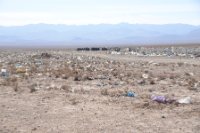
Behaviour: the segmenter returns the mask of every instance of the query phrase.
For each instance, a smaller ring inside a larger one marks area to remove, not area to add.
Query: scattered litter
[[[174,101],[176,100],[168,98],[164,96],[156,96],[154,95],[152,96],[151,97],[152,100],[157,102],[160,103],[164,103],[164,104],[176,102]]]
[[[141,76],[145,79],[148,79],[149,77],[149,75],[148,74],[144,74]]]
[[[152,100],[157,102],[160,103],[166,103],[166,97],[164,96],[156,96],[155,95],[151,96],[151,98]]]
[[[129,91],[127,93],[128,98],[129,97],[136,97],[137,95],[135,92]]]
[[[5,68],[1,69],[1,76],[4,77],[8,77],[9,75],[8,71],[6,70],[8,69],[3,69]]]
[[[190,104],[192,102],[191,97],[184,97],[186,98],[179,99],[177,102],[181,104]]]
[[[19,63],[16,63],[15,66],[17,68],[21,68],[23,66]]]

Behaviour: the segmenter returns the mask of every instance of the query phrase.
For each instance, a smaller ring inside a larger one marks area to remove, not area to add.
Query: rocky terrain
[[[48,50],[38,49],[40,50],[15,50],[13,49],[0,51],[0,68],[1,72],[0,83],[0,132],[6,133],[29,132],[41,133],[46,132],[52,133],[59,132],[73,132],[77,133],[90,132],[150,132],[157,132],[162,133],[167,132],[180,133],[185,132],[198,133],[200,129],[200,57],[190,55],[198,55],[198,48],[195,48],[196,52],[190,50],[194,48],[187,48],[187,56],[180,56],[184,53],[176,52],[170,48],[170,56],[157,56],[160,55],[166,55],[166,48],[159,48],[159,51],[154,49],[149,54],[149,48],[144,48],[138,52],[136,50],[121,52],[110,51],[86,52],[71,50],[60,50],[56,49]],[[162,96],[173,102],[161,102],[158,100],[153,100],[151,96]],[[131,52],[140,53],[146,56],[139,56],[139,54],[131,54]]]

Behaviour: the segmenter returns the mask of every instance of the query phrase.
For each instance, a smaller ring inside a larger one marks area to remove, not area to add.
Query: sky
[[[0,26],[11,26],[33,24],[41,23],[52,24],[82,25],[95,24],[116,24],[120,23],[141,24],[162,24],[181,23],[195,25],[200,25],[200,0],[0,0]]]

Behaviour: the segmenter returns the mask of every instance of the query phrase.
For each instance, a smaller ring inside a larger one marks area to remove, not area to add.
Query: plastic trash
[[[161,103],[168,104],[166,103],[170,104],[176,101],[175,99],[171,99],[164,96],[157,96],[153,95],[152,97],[151,95],[151,99],[154,101],[159,102],[157,103]]]
[[[1,76],[4,77],[8,77],[9,75],[7,69],[3,69],[5,68],[1,69]]]
[[[148,74],[144,74],[141,76],[145,79],[148,79],[149,77],[149,75]]]
[[[22,66],[22,65],[18,63],[16,64],[15,65],[16,68],[21,68]]]
[[[127,94],[128,97],[136,97],[138,95],[134,92],[128,91]]]
[[[193,101],[191,101],[191,97],[184,97],[186,98],[179,99],[177,102],[181,104],[189,104]]]
[[[164,96],[156,96],[155,95],[151,96],[151,98],[152,100],[157,102],[160,103],[167,103],[167,98]]]

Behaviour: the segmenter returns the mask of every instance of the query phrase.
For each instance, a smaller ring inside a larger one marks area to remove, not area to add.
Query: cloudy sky
[[[73,24],[77,25],[88,24],[97,24],[104,23],[115,24],[125,22],[125,23],[154,24],[182,23],[196,25],[200,25],[200,0],[0,0],[0,25],[6,26],[19,25],[34,24],[38,23],[59,24]]]

